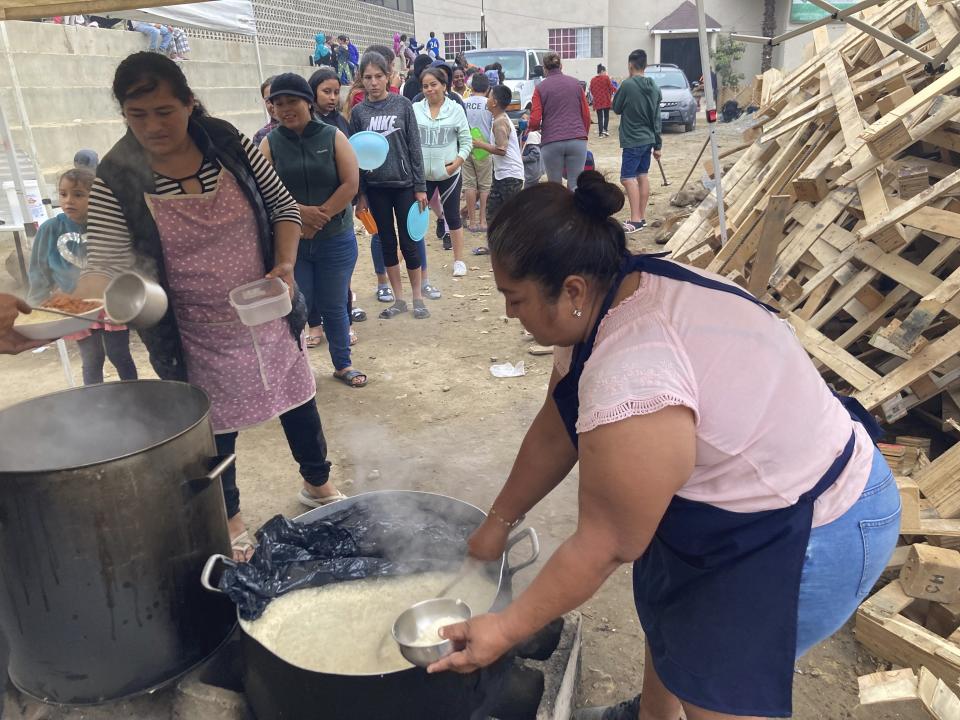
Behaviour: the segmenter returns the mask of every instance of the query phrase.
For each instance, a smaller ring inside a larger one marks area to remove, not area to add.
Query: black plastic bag
[[[296,523],[279,514],[267,522],[256,534],[259,545],[250,562],[227,567],[220,579],[219,587],[237,605],[241,618],[252,621],[258,618],[273,598],[298,589],[323,586],[329,583],[373,577],[403,575],[436,570],[457,571],[466,555],[466,540],[476,527],[430,513],[394,517],[386,516],[376,508],[356,505],[326,519],[310,523]]]

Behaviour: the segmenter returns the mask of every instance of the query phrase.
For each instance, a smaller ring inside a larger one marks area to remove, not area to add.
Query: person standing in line
[[[268,122],[260,129],[255,134],[253,138],[254,145],[258,148],[263,140],[278,124],[274,114],[273,106],[269,99],[271,84],[275,76],[271,76],[261,83],[260,90],[262,99],[269,118]]]
[[[475,151],[465,161],[463,177],[464,194],[467,210],[467,227],[470,232],[486,232],[485,218],[488,199],[491,190],[493,165],[489,155],[485,155],[482,159],[478,159]],[[472,95],[464,101],[468,123],[474,136],[479,135],[477,139],[488,143],[492,138],[493,116],[487,106],[490,87],[489,78],[483,73],[477,72],[472,79]],[[483,248],[478,248],[473,252],[482,254]],[[479,199],[479,217],[476,213]]]
[[[660,106],[662,98],[660,89],[652,79],[645,77],[647,55],[645,50],[633,50],[628,59],[629,77],[621,84],[614,97],[612,108],[620,117],[619,138],[622,151],[621,182],[625,190],[630,208],[630,221],[623,223],[626,234],[632,234],[646,227],[645,215],[650,193],[649,172],[652,158],[661,158],[662,146]]]
[[[426,44],[427,54],[435,60],[440,59],[440,44],[433,31],[429,33],[430,37]]]
[[[612,106],[612,100],[615,90],[606,69],[601,63],[597,65],[597,74],[591,81],[589,86],[595,112],[597,116],[598,134],[600,138],[608,137],[609,113]]]
[[[506,109],[512,100],[512,91],[506,85],[498,85],[490,91],[487,106],[493,117],[492,131],[493,143],[486,143],[479,140],[475,141],[476,146],[491,153],[493,168],[493,178],[491,190],[486,209],[486,222],[489,227],[502,207],[512,198],[523,190],[524,182],[524,168],[518,139],[515,127],[506,113]]]
[[[458,95],[464,101],[470,94],[470,90],[466,83],[465,76],[465,70],[458,66],[453,68],[453,72],[451,90]]]
[[[454,256],[453,277],[464,277],[467,273],[467,267],[463,259],[464,238],[460,210],[461,184],[461,169],[473,146],[470,127],[463,109],[447,96],[447,74],[439,68],[427,68],[421,77],[424,99],[414,104],[414,108],[419,125],[428,197],[438,193],[444,219],[449,228]]]
[[[367,376],[352,366],[350,343],[349,287],[358,254],[351,204],[359,188],[359,169],[356,156],[345,135],[332,126],[313,118],[315,96],[306,80],[294,73],[285,73],[276,77],[272,85],[270,98],[275,107],[280,126],[270,133],[259,148],[267,161],[273,165],[281,181],[297,202],[303,224],[295,268],[296,283],[306,298],[308,313],[308,348],[322,321],[336,378],[354,389],[366,386]]]
[[[152,267],[171,301],[168,312],[155,327],[138,331],[159,378],[187,382],[204,389],[211,401],[211,418],[218,455],[234,454],[239,432],[278,417],[304,480],[297,500],[311,508],[344,498],[330,480],[327,446],[316,402],[316,380],[301,344],[307,307],[293,277],[302,223],[297,204],[256,147],[229,123],[206,115],[177,64],[158,54],[143,52],[128,56],[117,68],[112,88],[129,130],[100,162],[89,205],[87,264],[73,293],[79,297],[101,297],[111,277],[135,267]],[[244,326],[227,300],[231,289],[263,277],[283,279],[290,291],[293,309],[288,316],[251,328]],[[221,475],[234,558],[246,561],[253,546],[241,515],[235,465]]]
[[[413,103],[417,95],[421,93],[420,77],[422,73],[426,68],[431,66],[432,62],[428,56],[424,55],[418,55],[414,61],[408,74],[407,79],[402,89],[402,95]]]
[[[529,128],[541,131],[541,153],[549,182],[562,183],[563,174],[567,171],[567,184],[570,190],[576,190],[577,179],[583,170],[586,161],[588,132],[591,123],[590,111],[583,88],[574,77],[563,74],[560,55],[555,52],[548,52],[543,59],[543,66],[547,75],[534,91]]]
[[[28,303],[36,307],[52,296],[73,291],[86,261],[86,246],[81,237],[86,235],[89,197],[95,177],[93,169],[75,168],[63,173],[58,182],[58,195],[62,213],[41,224],[33,244],[28,275],[29,283]],[[83,385],[103,384],[105,359],[109,358],[122,381],[138,379],[138,373],[129,348],[129,331],[126,326],[99,322],[64,339],[76,341],[81,356]]]
[[[351,127],[354,133],[362,131],[379,132],[387,138],[389,145],[388,158],[379,168],[361,173],[360,180],[361,195],[357,206],[358,212],[369,206],[379,231],[387,273],[395,299],[393,304],[380,313],[380,319],[390,319],[408,311],[408,305],[404,300],[399,263],[398,245],[406,263],[413,297],[413,314],[416,319],[425,319],[430,316],[423,299],[421,264],[417,243],[410,237],[407,227],[407,215],[415,203],[424,211],[427,206],[426,183],[424,174],[418,122],[412,105],[407,99],[388,93],[387,86],[390,71],[386,60],[380,53],[368,52],[361,58],[360,71],[367,97],[352,110]]]

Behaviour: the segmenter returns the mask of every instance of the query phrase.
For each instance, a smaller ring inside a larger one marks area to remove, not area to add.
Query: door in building
[[[689,82],[693,83],[699,80],[702,74],[702,68],[698,37],[680,38],[674,38],[662,37],[661,42],[661,62],[665,64],[674,64],[680,67],[685,73]]]

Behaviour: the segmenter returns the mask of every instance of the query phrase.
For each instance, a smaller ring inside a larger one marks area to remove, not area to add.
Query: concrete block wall
[[[134,32],[30,22],[7,22],[7,38],[43,174],[51,186],[60,172],[72,166],[74,151],[86,146],[103,155],[126,131],[119,110],[110,93],[115,66],[128,54],[146,49],[146,37]],[[236,125],[242,132],[252,135],[266,121],[259,95],[260,76],[253,43],[192,38],[190,58],[182,66],[194,92],[212,114]],[[291,71],[310,76],[307,51],[261,45],[264,76]],[[17,148],[30,149],[14,99],[10,67],[4,50],[0,48],[0,104],[10,124]]]

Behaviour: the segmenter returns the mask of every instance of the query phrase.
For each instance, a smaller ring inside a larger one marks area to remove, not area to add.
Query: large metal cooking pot
[[[284,661],[248,634],[242,632],[245,689],[249,703],[260,720],[467,720],[483,705],[493,700],[507,660],[491,668],[466,675],[447,673],[428,675],[424,669],[412,668],[387,674],[367,675],[341,675],[305,670]],[[305,523],[321,520],[356,505],[370,506],[382,517],[409,518],[412,513],[434,513],[468,527],[478,527],[486,517],[485,512],[470,504],[444,495],[410,491],[383,491],[362,494],[309,512],[294,520]],[[473,608],[476,614],[503,607],[512,600],[512,579],[516,572],[534,563],[539,556],[539,542],[534,529],[528,527],[512,536],[502,559],[488,569],[499,581],[499,592],[492,608]],[[514,566],[509,565],[510,550],[525,538],[531,542],[531,557]],[[204,572],[203,584],[211,591],[210,574],[221,557],[211,557]]]
[[[229,551],[230,543],[219,476],[234,458],[218,459],[209,419],[209,401],[203,391],[182,382],[138,381],[95,385],[39,397],[0,411],[0,565],[3,587],[0,593],[0,623],[11,647],[9,674],[17,688],[42,701],[71,705],[92,704],[136,694],[175,679],[211,654],[229,634],[236,621],[231,602],[199,589],[196,578],[210,552]]]

